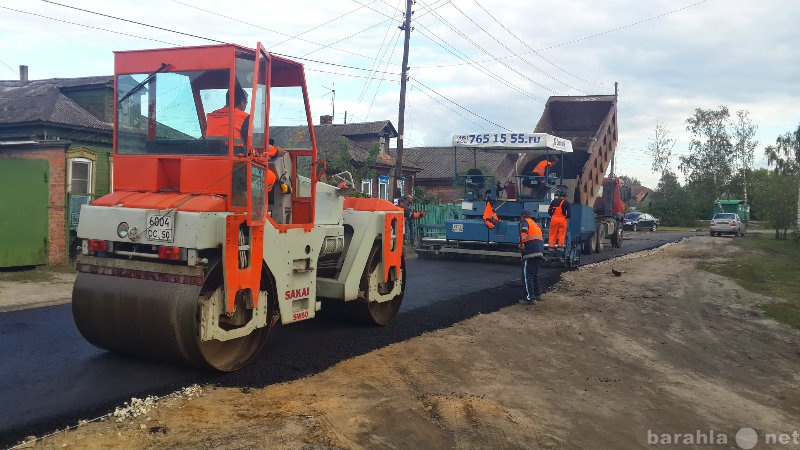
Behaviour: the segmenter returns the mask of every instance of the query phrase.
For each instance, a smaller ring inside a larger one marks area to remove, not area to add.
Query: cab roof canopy
[[[244,47],[234,44],[221,44],[217,45],[120,51],[115,51],[115,74],[125,74],[148,73],[156,71],[164,64],[168,65],[166,71],[172,72],[179,71],[208,70],[226,68],[232,69],[236,67],[236,58],[254,60],[257,50]],[[271,61],[272,65],[270,85],[274,87],[302,85],[303,78],[303,64],[266,52],[259,43],[258,46]]]

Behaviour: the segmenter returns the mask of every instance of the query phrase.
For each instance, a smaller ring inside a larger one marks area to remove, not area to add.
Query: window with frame
[[[361,192],[371,197],[372,195],[372,180],[362,180],[361,183]]]
[[[69,193],[74,194],[92,194],[92,160],[85,158],[71,158],[69,165]]]
[[[378,198],[384,199],[388,200],[389,196],[389,180],[387,176],[386,178],[380,177],[378,184]]]

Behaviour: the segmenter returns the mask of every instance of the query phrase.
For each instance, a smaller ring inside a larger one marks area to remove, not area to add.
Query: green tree
[[[732,150],[731,138],[728,128],[730,114],[727,106],[721,106],[716,110],[710,110],[696,109],[694,116],[687,119],[687,130],[693,134],[689,145],[690,155],[680,157],[679,169],[683,173],[687,183],[687,187],[692,187],[694,195],[700,203],[705,203],[709,205],[728,191],[733,172],[733,162],[729,156]]]
[[[425,205],[432,204],[436,203],[437,199],[432,195],[428,192],[426,188],[422,186],[415,186],[413,190],[413,200],[415,204],[420,205]]]
[[[775,165],[777,173],[792,177],[796,180],[800,180],[800,124],[794,132],[789,132],[777,138],[775,146],[769,146],[765,148],[765,154],[770,166]],[[800,231],[800,191],[797,198],[795,230]],[[800,183],[797,183],[799,187],[800,190]]]
[[[751,218],[756,217],[775,230],[776,239],[785,239],[787,230],[794,228],[796,213],[795,205],[798,198],[798,181],[796,177],[783,174],[776,171],[769,171],[765,169],[752,171],[751,176],[752,207]]]
[[[694,226],[696,219],[693,208],[690,205],[690,198],[687,194],[686,190],[680,184],[675,174],[670,171],[663,172],[663,174],[656,189],[653,193],[652,199],[647,210],[660,219],[662,225],[671,226]]]
[[[355,169],[352,163],[352,158],[350,152],[349,142],[346,138],[342,137],[338,141],[339,147],[337,153],[329,160],[327,162],[327,167],[337,173],[347,171],[354,175]]]
[[[638,178],[625,175],[619,175],[617,178],[622,181],[624,185],[631,186],[642,186],[641,182]]]

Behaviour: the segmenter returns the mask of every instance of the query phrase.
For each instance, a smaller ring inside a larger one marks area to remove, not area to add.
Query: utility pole
[[[402,181],[402,159],[404,146],[403,142],[406,87],[408,75],[408,65],[409,47],[411,27],[412,5],[415,0],[406,0],[406,10],[404,23],[399,28],[404,31],[404,51],[403,55],[399,107],[397,147],[397,152],[395,172],[395,180],[393,192],[393,198],[400,197],[400,188],[398,184]]]

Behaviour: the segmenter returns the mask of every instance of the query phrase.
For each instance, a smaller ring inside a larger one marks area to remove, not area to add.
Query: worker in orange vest
[[[541,177],[534,180],[540,186],[537,190],[537,197],[542,197],[547,189],[546,177],[552,168],[558,161],[558,157],[555,155],[550,155],[548,158],[544,159],[537,164],[532,171],[532,174],[537,177]]]
[[[485,209],[482,217],[488,229],[494,228],[496,223],[500,221],[499,218],[494,211],[492,207],[490,202],[487,201]]]
[[[570,204],[566,199],[566,192],[563,190],[559,190],[556,197],[551,203],[547,211],[551,217],[548,239],[548,247],[550,250],[559,248],[563,249],[565,245],[565,240],[567,229],[568,220],[570,215]]]
[[[543,257],[544,249],[542,230],[532,218],[530,210],[523,210],[520,219],[520,244],[519,244],[523,262],[522,271],[522,281],[525,288],[526,297],[518,302],[525,304],[531,304],[535,301],[540,301],[542,292],[538,276],[538,268]]]
[[[553,165],[558,162],[558,157],[555,155],[550,155],[548,159],[544,159],[537,164],[533,169],[532,173],[537,176],[545,177],[548,172]]]
[[[239,133],[234,132],[234,145],[243,148],[247,140],[250,116],[246,111],[248,97],[246,92],[238,85],[234,92],[234,109],[231,111],[229,106],[230,98],[229,92],[226,96],[226,105],[208,114],[206,118],[206,136],[228,137],[229,128],[229,117],[232,117],[234,128]]]

